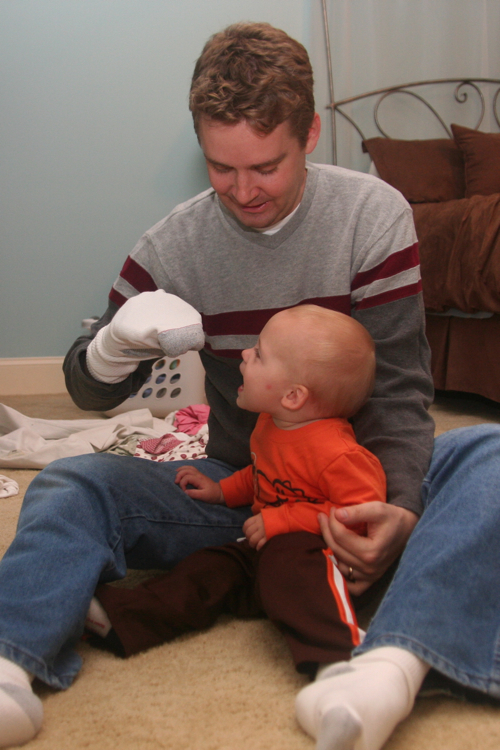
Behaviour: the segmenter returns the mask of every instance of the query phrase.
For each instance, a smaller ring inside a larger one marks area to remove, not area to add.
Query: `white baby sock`
[[[85,627],[89,630],[105,638],[111,630],[112,626],[110,621],[104,609],[97,598],[93,597],[91,601],[85,622]]]
[[[43,718],[43,711],[40,699],[32,692],[30,675],[18,665],[0,656],[0,747],[5,748],[24,744],[33,738],[41,727]]]
[[[408,651],[395,647],[381,647],[355,657],[349,662],[340,662],[322,670],[319,679],[298,693],[296,704],[297,719],[304,730],[317,740],[316,750],[380,750],[395,728],[411,711],[418,691],[430,666]]]

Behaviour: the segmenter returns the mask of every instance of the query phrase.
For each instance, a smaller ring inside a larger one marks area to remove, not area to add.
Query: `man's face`
[[[243,225],[253,228],[265,228],[274,225],[293,211],[301,200],[306,180],[305,162],[306,154],[311,153],[319,137],[320,126],[319,115],[315,116],[305,147],[301,146],[297,138],[291,134],[288,121],[281,123],[269,135],[261,135],[251,128],[246,120],[230,125],[206,118],[200,123],[199,134],[201,146],[206,160],[210,182],[223,204]]]

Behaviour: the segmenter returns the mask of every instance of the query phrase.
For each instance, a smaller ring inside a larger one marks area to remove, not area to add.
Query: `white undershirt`
[[[272,235],[276,233],[285,226],[295,213],[298,209],[300,205],[300,202],[295,209],[288,215],[274,225],[270,227],[262,228],[253,228],[259,232],[268,235]]]

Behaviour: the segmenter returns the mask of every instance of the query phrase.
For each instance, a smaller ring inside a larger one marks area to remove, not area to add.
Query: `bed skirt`
[[[500,403],[500,314],[486,319],[477,319],[426,315],[426,332],[432,354],[431,366],[435,389],[461,391],[480,395]]]

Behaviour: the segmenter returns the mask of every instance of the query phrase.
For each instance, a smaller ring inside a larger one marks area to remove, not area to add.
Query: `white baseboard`
[[[67,393],[62,370],[63,357],[36,357],[34,358],[0,358],[0,396],[48,394],[54,394]]]

